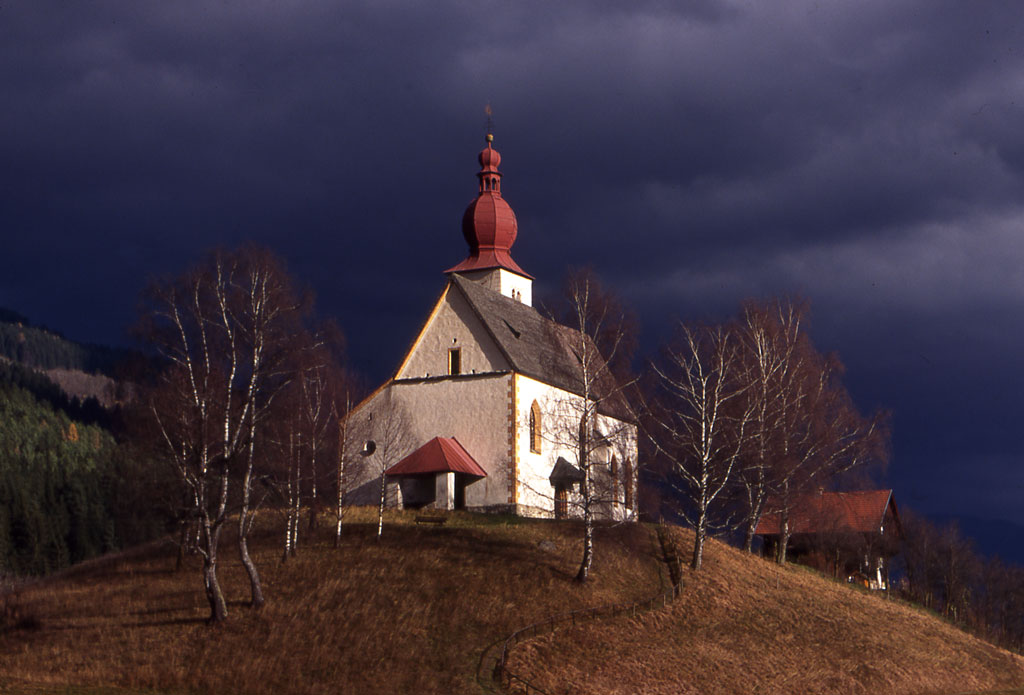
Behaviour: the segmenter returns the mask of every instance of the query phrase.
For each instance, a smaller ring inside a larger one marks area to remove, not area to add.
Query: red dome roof
[[[482,169],[482,173],[498,173],[498,169],[501,159],[500,153],[490,145],[494,137],[489,135],[487,142],[487,146],[478,154],[478,160]]]
[[[491,192],[486,192],[480,194],[468,207],[464,214],[462,224],[463,235],[472,252],[481,248],[494,247],[509,250],[517,237],[517,221],[511,208],[502,197]]]
[[[445,272],[460,272],[501,267],[530,278],[511,258],[510,250],[517,236],[517,222],[514,212],[501,195],[501,174],[498,169],[501,157],[491,144],[493,137],[488,133],[486,146],[477,157],[482,169],[477,175],[479,182],[479,192],[477,198],[468,207],[463,217],[462,230],[470,252],[466,259]]]

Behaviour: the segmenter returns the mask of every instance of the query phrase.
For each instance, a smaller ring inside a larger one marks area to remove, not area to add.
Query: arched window
[[[623,463],[624,493],[624,505],[629,512],[634,508],[633,501],[633,484],[634,480],[633,473],[633,467],[630,459],[626,458]]]
[[[541,453],[541,441],[542,415],[538,403],[534,400],[530,409],[529,419],[530,441],[530,451],[536,453]]]
[[[609,464],[610,470],[610,476],[612,480],[612,498],[613,504],[617,504],[619,501],[619,468],[617,458],[613,455]]]

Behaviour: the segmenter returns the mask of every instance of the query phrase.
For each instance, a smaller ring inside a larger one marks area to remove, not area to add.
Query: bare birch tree
[[[610,481],[610,472],[603,468],[609,463],[594,455],[599,451],[613,449],[630,435],[628,423],[623,423],[621,417],[632,418],[624,391],[634,383],[628,372],[629,357],[635,342],[632,318],[617,299],[603,290],[592,270],[570,272],[564,290],[566,307],[562,313],[567,331],[553,322],[551,341],[570,350],[580,366],[574,377],[576,397],[569,397],[558,407],[562,412],[555,420],[565,423],[553,436],[574,453],[581,475],[579,504],[582,510],[584,532],[582,556],[575,580],[581,583],[588,581],[593,562],[594,546],[593,540],[595,513],[604,498],[602,480]],[[621,418],[602,418],[601,413],[614,409]],[[602,421],[610,431],[600,432]],[[613,365],[618,366],[619,376],[612,370]]]
[[[301,445],[296,442],[299,437],[297,432],[298,428],[292,419],[284,438],[288,443],[281,442],[279,446],[283,454],[282,459],[286,462],[284,487],[285,507],[285,534],[282,561],[295,556],[298,543],[298,536],[300,516],[301,484]]]
[[[335,404],[341,407],[336,407],[338,433],[336,479],[336,500],[335,533],[334,544],[335,548],[340,547],[343,520],[346,503],[346,497],[351,473],[348,469],[351,431],[350,422],[350,415],[352,411],[352,398],[347,384],[342,387],[344,396],[339,397]]]
[[[248,433],[246,459],[242,479],[238,529],[238,543],[240,558],[250,580],[252,607],[260,607],[264,602],[260,577],[248,550],[248,536],[256,517],[252,504],[252,479],[256,459],[257,431],[273,408],[276,398],[295,377],[297,368],[291,358],[295,335],[301,333],[309,304],[298,298],[279,260],[266,250],[247,247],[239,253],[241,269],[237,290],[241,296],[241,306],[235,318],[249,358],[244,365],[248,377],[244,396],[243,417],[248,416]]]
[[[293,349],[296,368],[295,377],[289,389],[289,401],[282,418],[287,428],[288,454],[289,466],[285,484],[286,510],[285,558],[294,555],[297,549],[301,513],[305,490],[308,509],[308,527],[311,533],[315,526],[318,512],[322,461],[329,456],[334,442],[330,432],[337,420],[337,393],[343,386],[344,377],[338,359],[341,344],[340,331],[329,326],[313,332],[297,335]]]
[[[868,464],[884,464],[887,459],[887,433],[884,413],[877,412],[867,419],[860,414],[841,381],[843,366],[836,355],[823,355],[815,349],[806,331],[806,305],[788,300],[775,300],[763,303],[749,303],[744,306],[742,335],[751,383],[750,397],[754,400],[752,430],[743,475],[746,502],[745,547],[750,550],[754,531],[764,513],[779,514],[780,537],[775,560],[785,564],[790,532],[789,517],[791,509],[814,487],[825,487],[835,477]]]
[[[806,308],[804,304],[791,301],[772,300],[767,302],[746,302],[743,307],[739,333],[750,386],[747,397],[753,406],[745,460],[740,472],[745,496],[746,510],[744,549],[751,552],[754,534],[776,482],[773,478],[778,435],[786,427],[787,414],[798,408],[799,392],[798,384],[804,352],[798,350],[802,337],[802,325]]]
[[[320,362],[310,369],[303,370],[300,375],[302,397],[302,419],[306,435],[305,440],[308,452],[308,476],[310,489],[308,507],[308,526],[310,533],[315,529],[319,505],[318,491],[319,465],[328,443],[328,431],[334,419],[326,363]]]
[[[339,435],[344,439],[344,454],[339,464],[339,477],[350,474],[350,467],[352,477],[368,481],[367,488],[373,482],[377,483],[376,501],[378,508],[377,539],[382,538],[384,511],[387,501],[387,480],[386,471],[403,457],[412,451],[414,441],[409,430],[409,419],[402,404],[394,396],[391,387],[383,395],[371,405],[349,412],[340,425]],[[339,527],[341,511],[339,506]]]
[[[205,267],[194,269],[175,281],[152,287],[147,295],[151,311],[143,317],[145,334],[167,362],[149,399],[149,405],[168,456],[177,469],[188,492],[186,498],[194,503],[193,513],[198,520],[199,537],[196,549],[203,559],[203,583],[213,622],[226,618],[227,609],[217,572],[220,533],[227,519],[230,465],[238,450],[242,432],[238,425],[238,409],[232,400],[239,386],[237,379],[239,355],[230,335],[220,330],[222,319],[218,297],[225,286],[225,268],[215,261]]]
[[[689,326],[681,324],[675,341],[664,349],[661,358],[652,363],[657,392],[648,409],[648,426],[657,452],[668,464],[668,482],[685,502],[677,509],[696,530],[690,566],[697,571],[701,568],[704,546],[709,530],[716,527],[716,517],[727,508],[727,492],[739,467],[753,413],[753,402],[746,397],[751,384],[744,370],[740,343],[734,326]]]
[[[321,478],[320,464],[329,454],[332,442],[329,433],[338,419],[340,393],[347,388],[347,376],[341,366],[344,340],[338,326],[330,321],[323,324],[312,334],[311,349],[307,351],[308,358],[303,364],[299,373],[302,398],[302,420],[308,446],[309,458],[308,464],[310,487],[308,516],[310,533],[315,528],[320,507],[319,493]]]
[[[251,494],[254,465],[257,457],[257,431],[281,387],[289,380],[285,343],[302,311],[278,262],[267,252],[252,248],[234,252],[215,252],[196,268],[173,280],[155,284],[148,292],[140,329],[167,363],[148,401],[167,453],[175,465],[199,521],[198,551],[203,558],[204,587],[214,621],[222,621],[228,613],[217,575],[220,533],[228,518],[229,487],[233,471],[241,478],[238,545],[240,556],[249,576],[252,593],[251,604],[256,608],[264,603],[259,575],[248,551],[247,538],[254,519]]]
[[[176,354],[149,395],[149,407],[154,417],[159,435],[166,447],[165,454],[177,471],[187,491],[183,499],[192,506],[185,515],[195,520],[197,533],[194,549],[202,558],[202,578],[205,595],[210,607],[210,621],[219,622],[227,616],[227,607],[218,578],[219,538],[227,514],[228,488],[227,461],[218,456],[214,418],[216,388],[221,376],[204,354],[201,335],[194,336],[198,344],[193,351],[193,334],[201,331],[198,323],[186,327],[179,296],[173,296],[169,313],[181,320],[188,345],[180,354]]]
[[[801,361],[805,374],[797,382],[795,396],[796,407],[788,411],[779,432],[775,476],[777,491],[777,505],[780,522],[780,538],[776,560],[781,564],[785,563],[790,533],[789,516],[794,505],[817,485],[823,487],[838,475],[871,464],[883,464],[887,459],[887,436],[884,414],[879,412],[867,419],[860,414],[839,379],[842,367],[835,356],[823,357],[813,352]]]

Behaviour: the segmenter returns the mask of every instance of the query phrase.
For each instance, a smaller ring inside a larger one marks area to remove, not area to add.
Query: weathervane
[[[492,111],[490,103],[486,103],[484,111],[487,117],[486,126],[486,138],[489,143],[493,140],[493,126]]]

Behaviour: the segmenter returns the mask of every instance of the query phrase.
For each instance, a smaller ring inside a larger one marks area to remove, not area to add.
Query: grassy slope
[[[579,553],[578,529],[571,525],[458,515],[443,528],[409,525],[410,515],[395,515],[378,545],[368,513],[363,512],[362,523],[348,527],[340,552],[333,549],[328,528],[301,547],[299,557],[280,563],[280,520],[273,520],[273,533],[258,540],[256,558],[264,577],[268,605],[257,614],[244,607],[248,586],[232,544],[224,545],[222,572],[231,612],[227,625],[208,627],[199,571],[173,573],[174,555],[169,547],[150,546],[125,556],[86,564],[46,583],[24,590],[19,601],[25,613],[38,617],[40,628],[0,634],[0,688],[31,689],[40,684],[111,685],[172,691],[272,693],[476,692],[475,675],[482,648],[526,623],[577,607],[645,596],[659,589],[662,581],[653,534],[646,528],[628,527],[600,532],[595,581],[583,589],[571,583]],[[541,550],[537,544],[546,539],[556,544],[553,551]]]
[[[292,561],[280,564],[279,519],[256,547],[270,603],[256,614],[243,607],[248,587],[228,538],[222,570],[232,613],[226,626],[207,627],[198,571],[173,572],[173,555],[168,547],[150,546],[122,556],[96,561],[24,590],[18,600],[21,610],[39,620],[38,628],[0,632],[0,691],[106,693],[96,685],[178,692],[316,693],[478,692],[473,679],[482,648],[526,623],[572,608],[644,597],[662,589],[664,580],[651,531],[631,526],[600,532],[594,582],[583,589],[571,583],[578,555],[578,529],[571,525],[458,515],[444,528],[410,526],[410,515],[395,515],[378,545],[368,512],[347,530],[342,550],[333,550],[326,527]],[[688,577],[685,593],[668,611],[563,632],[515,648],[514,667],[547,683],[552,692],[800,692],[951,692],[1024,683],[1024,661],[964,635],[920,612],[825,581],[802,569],[779,569],[713,543],[704,572]],[[540,550],[539,541],[553,540],[555,551]],[[88,689],[63,690],[68,683]]]
[[[516,651],[511,667],[553,693],[699,693],[706,695],[743,693],[952,693],[1024,686],[1024,660],[967,635],[925,612],[826,580],[811,571],[798,567],[780,568],[713,541],[706,552],[704,570],[684,575],[685,590],[669,610],[606,626],[589,625],[549,638],[538,639]],[[693,536],[681,530],[676,537],[685,548]]]

